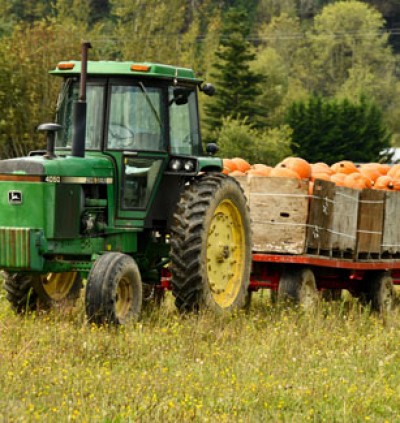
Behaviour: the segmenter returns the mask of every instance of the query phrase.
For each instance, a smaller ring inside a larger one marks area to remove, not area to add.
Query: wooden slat
[[[382,243],[382,254],[391,254],[396,255],[400,253],[400,226],[398,218],[400,211],[400,192],[391,192],[387,191],[386,196],[384,216],[384,227]]]
[[[379,255],[381,250],[383,227],[384,213],[385,195],[384,191],[366,189],[360,192],[358,218],[357,241],[357,254],[367,255],[367,257],[372,254]]]
[[[332,251],[349,252],[355,251],[357,230],[358,212],[358,201],[360,192],[361,191],[344,187],[336,187],[335,192],[331,225],[329,229],[330,233],[330,247]]]
[[[330,233],[328,230],[333,211],[333,202],[335,190],[335,185],[334,183],[321,180],[315,180],[314,184],[313,195],[311,200],[308,225],[307,238],[307,246],[309,250],[313,250],[313,253],[319,254],[319,251],[325,247],[325,249],[330,248],[329,240],[330,238]]]

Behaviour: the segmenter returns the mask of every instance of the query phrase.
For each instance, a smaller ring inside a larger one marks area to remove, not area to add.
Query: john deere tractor
[[[55,122],[39,125],[38,129],[48,134],[46,151],[32,151],[29,156],[0,161],[0,267],[3,271],[8,300],[18,313],[72,301],[78,297],[85,279],[85,301],[88,320],[94,322],[123,324],[139,315],[144,300],[161,291],[162,275],[170,275],[167,280],[179,309],[185,311],[209,308],[216,310],[230,310],[244,305],[248,288],[251,258],[251,241],[249,217],[243,192],[235,180],[222,174],[222,159],[213,156],[217,148],[211,143],[203,154],[199,124],[197,100],[198,91],[212,95],[213,87],[198,80],[191,69],[150,63],[98,61],[87,61],[89,43],[83,43],[81,61],[62,61],[49,73],[63,80],[57,103]]]

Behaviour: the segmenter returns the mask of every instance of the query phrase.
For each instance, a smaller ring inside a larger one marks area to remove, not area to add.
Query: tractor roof
[[[199,83],[202,81],[195,77],[193,70],[186,68],[172,66],[145,62],[141,63],[135,62],[101,61],[88,61],[87,68],[87,74],[93,76],[93,75],[106,76],[113,75],[120,76],[124,75],[127,76],[140,75],[163,79],[172,79],[176,78],[180,80],[187,80]],[[81,73],[81,61],[65,61],[58,63],[56,68],[49,73],[60,76],[77,75]]]

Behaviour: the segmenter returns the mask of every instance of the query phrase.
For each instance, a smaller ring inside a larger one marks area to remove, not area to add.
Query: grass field
[[[308,421],[325,422],[400,421],[400,310],[384,319],[360,308],[357,303],[322,304],[319,310],[313,315],[271,307],[267,295],[258,295],[249,313],[218,317],[209,315],[181,317],[176,313],[170,297],[160,310],[144,315],[140,323],[115,329],[86,325],[82,301],[71,313],[57,311],[44,315],[14,316],[1,292],[0,297],[0,422],[38,421],[45,422],[75,421],[84,422],[204,422],[251,422],[272,421],[297,422]]]

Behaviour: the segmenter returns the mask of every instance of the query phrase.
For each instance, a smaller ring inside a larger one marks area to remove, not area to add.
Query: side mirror
[[[213,143],[208,143],[206,146],[206,151],[208,155],[212,156],[216,154],[219,150],[219,148],[217,144]]]
[[[210,83],[205,83],[205,84],[199,87],[200,91],[201,91],[205,94],[209,96],[213,96],[214,95],[216,91],[214,86]]]
[[[174,103],[179,106],[180,105],[184,105],[188,103],[188,95],[189,95],[188,91],[182,88],[175,88],[173,91],[173,99],[169,102],[170,106],[173,102]]]

